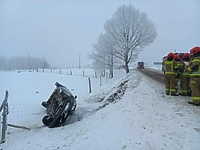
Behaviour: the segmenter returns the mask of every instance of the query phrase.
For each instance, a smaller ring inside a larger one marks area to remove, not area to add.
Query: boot
[[[191,96],[191,92],[189,92],[188,91],[187,96]]]
[[[183,96],[187,96],[187,93],[179,93],[179,95]]]
[[[196,106],[200,106],[200,102],[199,101],[195,102],[197,101],[189,101],[188,104],[191,104]]]
[[[179,96],[179,94],[175,93],[171,93],[171,96]]]

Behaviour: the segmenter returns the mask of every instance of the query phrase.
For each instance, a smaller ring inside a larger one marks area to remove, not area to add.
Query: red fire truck
[[[144,69],[144,62],[138,62],[137,70],[138,69]]]

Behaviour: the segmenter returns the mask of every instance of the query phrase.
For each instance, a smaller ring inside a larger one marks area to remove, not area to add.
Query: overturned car
[[[56,88],[52,93],[50,97],[47,101],[44,101],[40,104],[47,109],[47,115],[43,117],[42,122],[47,126],[51,128],[56,127],[62,126],[66,124],[75,110],[77,105],[77,104],[76,100],[77,96],[73,96],[71,92],[64,86],[57,82],[55,83],[56,87]]]

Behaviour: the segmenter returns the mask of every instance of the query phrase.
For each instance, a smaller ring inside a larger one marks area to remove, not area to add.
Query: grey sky
[[[29,54],[34,57],[45,57],[51,66],[65,67],[66,66],[77,66],[79,52],[81,57],[81,64],[86,65],[92,62],[87,57],[87,53],[92,52],[92,44],[96,42],[99,35],[104,31],[103,26],[106,20],[112,17],[112,14],[123,4],[132,4],[141,11],[146,12],[148,16],[155,24],[157,28],[158,35],[154,43],[144,49],[139,56],[138,61],[143,61],[150,65],[152,65],[154,61],[161,61],[162,57],[169,52],[176,50],[179,52],[187,52],[192,47],[200,44],[200,1],[198,0],[108,0],[101,0],[97,1],[91,0],[74,0],[72,1],[62,0],[2,0],[0,2],[0,55],[9,57],[14,56],[25,56]]]

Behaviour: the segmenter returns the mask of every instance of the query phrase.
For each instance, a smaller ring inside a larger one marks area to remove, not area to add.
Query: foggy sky
[[[200,1],[198,0],[117,0],[97,0],[99,1],[87,0],[81,1],[75,0],[73,1],[59,0],[2,0],[0,2],[0,54],[7,57],[18,56],[24,56],[29,55],[35,57],[46,58],[52,67],[65,67],[78,66],[79,54],[81,59],[81,65],[91,64],[91,60],[88,59],[87,54],[92,51],[92,45],[96,42],[99,35],[104,31],[103,26],[107,19],[110,19],[116,10],[123,4],[131,4],[143,12],[146,12],[148,16],[156,26],[157,28],[158,35],[154,43],[144,49],[139,56],[138,61],[143,61],[149,65],[153,65],[153,61],[161,61],[162,57],[168,53],[173,51],[186,52],[190,50],[193,46],[200,45]]]

